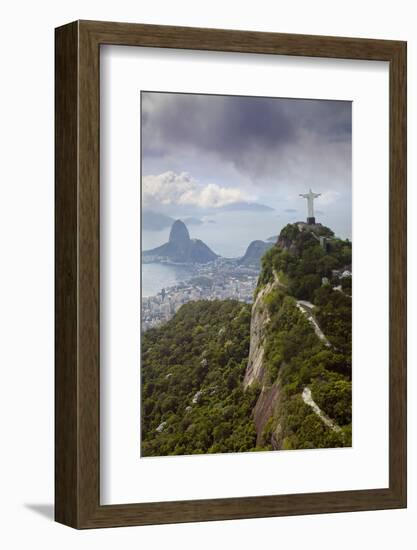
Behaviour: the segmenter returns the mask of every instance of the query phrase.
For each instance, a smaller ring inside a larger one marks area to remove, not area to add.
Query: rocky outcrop
[[[264,375],[263,361],[264,353],[264,340],[266,333],[266,328],[269,321],[269,316],[267,308],[264,303],[265,296],[267,296],[277,283],[269,283],[259,291],[252,307],[250,334],[250,345],[248,363],[243,383],[245,389],[255,382],[262,384]]]
[[[273,245],[273,243],[259,240],[255,240],[250,243],[244,255],[238,262],[241,265],[250,266],[254,266],[259,267],[261,264],[261,259],[265,252],[270,249]]]
[[[245,389],[254,382],[263,383],[264,373],[263,363],[264,351],[264,341],[266,334],[267,326],[270,320],[267,307],[264,302],[266,297],[274,289],[280,287],[286,289],[285,285],[281,282],[277,273],[273,271],[274,280],[259,290],[252,308],[251,316],[250,339],[250,346],[247,369],[246,370],[243,384]]]
[[[253,416],[257,434],[257,446],[262,446],[266,444],[263,436],[265,428],[270,418],[275,416],[280,402],[281,388],[280,375],[271,386],[266,384],[266,374],[264,365],[265,341],[268,324],[270,319],[267,307],[264,302],[265,299],[271,291],[281,285],[276,274],[274,274],[274,281],[267,284],[259,290],[255,301],[253,305],[252,310],[250,333],[250,346],[248,362],[243,384],[245,389],[255,383],[259,384],[262,389],[255,406],[253,410]]]
[[[169,243],[177,245],[179,247],[187,247],[189,243],[190,239],[189,231],[184,223],[180,220],[176,220],[173,224],[170,231],[169,239]]]
[[[315,315],[314,305],[308,301],[298,299],[291,294],[292,282],[285,271],[277,273],[276,266],[283,265],[275,260],[285,256],[278,250],[266,257],[264,269],[260,277],[260,281],[270,281],[259,288],[252,309],[250,332],[250,347],[248,361],[243,383],[245,389],[255,385],[261,389],[252,413],[257,435],[256,446],[262,448],[272,448],[278,450],[284,448],[310,448],[312,444],[308,430],[303,432],[304,418],[309,418],[312,412],[317,416],[326,428],[336,433],[339,438],[338,444],[343,443],[341,428],[319,408],[313,399],[309,388],[305,386],[305,382],[310,380],[308,372],[302,370],[308,368],[303,349],[298,350],[304,337],[304,331],[308,328],[304,318],[313,330],[317,340],[312,335],[311,329],[306,340],[306,350],[311,349],[313,353],[321,353],[322,347],[317,346],[318,341],[322,343],[323,349],[332,347],[328,339],[321,329]],[[287,253],[294,255],[293,263],[297,263],[304,250],[310,246],[318,246],[306,229],[287,225],[280,233],[276,246]],[[328,443],[327,436],[318,432],[317,441]],[[288,338],[293,338],[297,345],[286,345]]]
[[[298,254],[298,250],[294,242],[288,238],[287,237],[279,236],[276,245],[290,253],[295,255]]]
[[[262,446],[268,443],[272,443],[274,448],[279,449],[279,443],[278,439],[275,446],[272,439],[268,442],[264,441],[264,430],[270,419],[275,417],[280,405],[281,389],[281,381],[279,376],[272,386],[269,387],[265,386],[262,389],[253,411],[253,416],[257,434],[257,446]],[[273,427],[273,433],[277,429],[277,423]]]
[[[169,261],[175,263],[207,263],[215,260],[218,256],[202,241],[198,239],[191,239],[186,225],[180,220],[176,220],[172,225],[168,242],[156,248],[142,252],[143,260],[150,262],[164,262]]]

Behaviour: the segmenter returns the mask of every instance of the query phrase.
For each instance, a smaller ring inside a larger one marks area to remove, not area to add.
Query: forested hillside
[[[351,243],[334,238],[330,229],[321,226],[319,235],[307,230],[300,231],[297,225],[288,225],[280,233],[277,245],[264,254],[261,274],[256,293],[264,292],[261,303],[256,303],[252,312],[252,323],[256,323],[257,317],[266,318],[261,309],[266,308],[268,321],[261,326],[262,336],[263,369],[251,380],[262,385],[262,391],[255,409],[255,417],[258,434],[257,443],[279,449],[319,448],[351,445],[351,345],[352,339],[351,316],[351,277],[340,278],[338,274],[351,265]],[[306,398],[305,388],[328,420],[327,424],[314,410]],[[317,236],[326,236],[326,241],[320,241]]]
[[[237,301],[204,301],[189,303],[181,307],[173,319],[160,328],[150,330],[142,335],[142,456],[334,447],[351,445],[351,243],[334,238],[331,229],[320,226],[314,234],[295,225],[288,225],[282,230],[277,242],[264,256],[253,308]]]
[[[142,456],[248,451],[256,446],[256,431],[251,413],[260,390],[255,387],[244,393],[242,382],[248,360],[250,319],[250,306],[240,302],[228,300],[191,302],[181,307],[176,316],[162,327],[148,331],[142,335]]]
[[[345,355],[341,349],[326,345],[318,338],[311,323],[298,307],[296,300],[280,289],[274,289],[265,300],[270,319],[265,330],[264,347],[264,368],[260,379],[255,379],[255,384],[262,383],[262,391],[256,409],[262,409],[263,402],[267,402],[275,387],[279,390],[266,415],[257,418],[258,438],[258,445],[279,449],[321,448],[326,447],[351,446],[351,362],[350,355]],[[335,424],[335,429],[329,428],[307,403],[303,399],[304,388],[309,388],[313,399],[320,408]],[[337,323],[340,319],[339,311],[332,310],[332,318]],[[345,334],[345,340],[349,340],[349,335]]]

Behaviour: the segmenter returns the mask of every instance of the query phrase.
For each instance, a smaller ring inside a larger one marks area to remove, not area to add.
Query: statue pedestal
[[[307,217],[307,224],[310,225],[314,225],[315,223],[315,217]]]

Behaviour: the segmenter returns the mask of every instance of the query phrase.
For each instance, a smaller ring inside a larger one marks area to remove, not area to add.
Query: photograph
[[[352,446],[352,116],[351,101],[232,96],[141,91],[141,457],[348,447]]]
[[[1,363],[4,373],[1,388],[2,498],[0,548],[53,550],[130,549],[211,550],[231,547],[246,550],[273,544],[304,550],[416,549],[417,358],[417,160],[417,128],[417,11],[413,2],[335,4],[327,0],[288,2],[201,2],[194,8],[189,1],[112,2],[76,0],[50,3],[47,10],[28,0],[3,3],[1,119],[4,142],[2,162]]]

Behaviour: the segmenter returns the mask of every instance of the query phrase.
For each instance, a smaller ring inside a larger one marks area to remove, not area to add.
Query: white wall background
[[[7,549],[34,547],[69,549],[78,548],[146,548],[224,548],[231,545],[247,549],[262,546],[299,548],[304,545],[322,550],[374,547],[380,550],[395,547],[406,549],[415,548],[417,539],[417,389],[417,314],[417,194],[416,185],[417,111],[417,19],[413,1],[399,0],[395,2],[307,0],[288,2],[261,0],[254,2],[214,0],[207,2],[155,0],[140,3],[124,0],[78,0],[55,2],[8,1],[1,6],[0,125],[0,198],[0,363],[3,376],[0,386],[0,544]],[[53,482],[53,162],[54,27],[79,18],[134,22],[396,39],[408,40],[409,156],[409,506],[407,510],[150,527],[78,532],[52,522]]]

